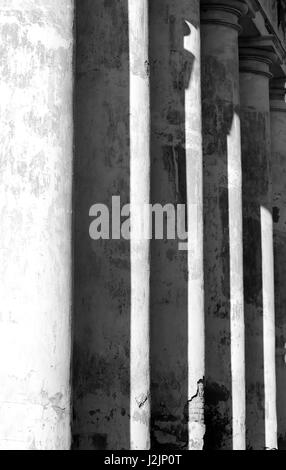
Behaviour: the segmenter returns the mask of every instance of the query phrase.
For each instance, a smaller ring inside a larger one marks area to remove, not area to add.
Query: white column
[[[205,336],[204,313],[204,285],[203,252],[203,179],[201,101],[200,18],[200,2],[196,0],[193,3],[191,19],[187,23],[190,33],[184,37],[184,48],[193,58],[193,64],[189,82],[185,92],[185,125],[186,147],[186,170],[188,219],[188,389],[189,411],[189,450],[203,450],[205,428],[204,419],[204,387],[205,365]]]
[[[149,302],[150,284],[149,249],[150,241],[144,238],[142,227],[148,223],[145,218],[144,205],[149,203],[150,199],[150,97],[148,51],[148,0],[129,0],[128,4],[129,20],[130,91],[130,193],[131,215],[130,221],[131,235],[131,313],[130,376],[130,437],[132,450],[144,450],[150,448],[150,400],[149,327]]]
[[[0,229],[1,233],[0,250],[1,257],[0,282],[0,449],[68,449],[70,445],[70,336],[71,276],[71,207],[73,131],[72,110],[73,0],[40,0],[36,1],[14,0],[0,0],[1,75],[0,92],[1,157],[0,186]]]

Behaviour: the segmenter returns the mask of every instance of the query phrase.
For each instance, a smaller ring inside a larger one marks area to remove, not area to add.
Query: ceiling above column
[[[259,41],[261,46],[263,41],[263,48],[276,54],[277,60],[273,62],[271,69],[271,73],[276,77],[286,76],[286,39],[285,35],[286,27],[286,0],[245,0],[249,7],[247,15],[241,17],[239,22],[242,28],[240,35],[241,39],[244,43],[249,39]]]

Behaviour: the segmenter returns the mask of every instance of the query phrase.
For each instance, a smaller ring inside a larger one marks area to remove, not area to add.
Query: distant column
[[[275,58],[274,53],[269,51],[269,41],[263,40],[249,40],[241,43],[240,54],[240,81],[241,103],[242,143],[244,231],[244,252],[246,349],[247,447],[255,449],[272,448],[277,446],[276,432],[277,424],[276,414],[275,349],[274,287],[272,201],[271,153],[270,130],[269,78],[271,78],[270,67]]]
[[[243,271],[242,225],[241,168],[240,123],[239,100],[239,65],[238,46],[239,18],[248,12],[245,1],[226,1],[202,0],[201,5],[203,134],[204,164],[204,179],[205,243],[204,247],[205,269],[206,347],[206,431],[205,443],[206,448],[219,449],[245,449],[245,373],[244,340]]]
[[[1,95],[0,110],[1,135],[0,208],[1,253],[0,278],[0,450],[67,450],[70,446],[70,392],[71,300],[71,223],[73,136],[73,74],[72,69],[73,47],[73,0],[41,0],[35,1],[13,0],[0,0],[1,76],[0,91]]]
[[[276,377],[278,443],[279,449],[286,449],[286,397],[285,393],[286,387],[286,290],[286,185],[286,112],[285,93],[286,77],[279,79],[272,79],[270,91],[271,129],[272,163],[273,195],[273,206],[274,238],[274,264],[275,298],[276,338]]]

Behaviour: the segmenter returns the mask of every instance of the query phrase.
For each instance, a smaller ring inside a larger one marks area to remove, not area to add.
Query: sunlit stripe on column
[[[194,57],[191,78],[185,93],[185,124],[186,146],[186,169],[188,216],[188,338],[188,389],[189,411],[189,450],[203,449],[205,431],[204,416],[204,396],[205,354],[204,292],[203,257],[203,191],[202,146],[201,102],[200,59],[200,28],[186,21],[189,31],[184,40],[184,49]],[[199,25],[199,1],[197,15],[195,23]]]
[[[150,199],[150,98],[148,56],[148,0],[128,0],[129,22],[130,87],[130,192],[131,214],[130,222],[131,232],[131,333],[130,356],[130,430],[131,450],[140,450],[149,449],[150,445],[150,378],[149,355],[149,285],[150,277],[149,254],[149,240],[145,240],[142,228],[144,223],[144,204],[148,204]]]
[[[242,222],[242,179],[241,156],[240,121],[239,116],[234,112],[231,129],[227,138],[228,186],[229,222],[229,246],[230,268],[230,320],[231,342],[231,363],[232,385],[232,418],[233,450],[244,450],[246,445],[245,438],[245,418],[246,414],[245,393],[245,342],[243,276],[243,245]]]
[[[275,318],[274,295],[274,270],[273,247],[273,224],[272,215],[266,207],[260,207],[261,225],[261,238],[262,260],[262,279],[263,301],[263,340],[264,362],[265,419],[265,446],[270,449],[277,448],[277,423],[276,400],[276,386],[275,351]]]

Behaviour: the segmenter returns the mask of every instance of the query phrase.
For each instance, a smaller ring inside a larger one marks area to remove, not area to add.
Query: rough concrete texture
[[[203,1],[201,17],[202,55],[202,93],[203,127],[204,179],[204,246],[206,338],[206,379],[205,400],[206,424],[205,449],[241,449],[245,448],[244,325],[242,257],[242,211],[241,188],[241,157],[239,107],[238,22],[239,14],[246,10],[244,2],[235,2],[230,5],[237,8],[236,14],[228,11],[229,2],[224,2],[225,10],[221,11],[223,2],[220,2],[220,9],[216,10],[215,2]],[[222,17],[223,21],[216,21]]]
[[[266,52],[251,49],[242,51],[240,82],[242,137],[243,199],[244,221],[244,290],[246,345],[246,412],[247,448],[260,450],[277,447],[276,436],[275,383],[275,363],[274,300],[273,271],[272,213],[271,156],[270,138],[269,77],[269,61]]]
[[[188,196],[193,224],[189,224],[193,256],[189,271],[190,275],[189,292],[188,297],[188,252],[178,251],[178,239],[170,240],[153,240],[151,248],[151,301],[150,305],[151,327],[151,380],[152,414],[151,439],[153,449],[188,449],[188,433],[190,433],[190,448],[199,448],[203,446],[204,425],[203,416],[199,413],[195,414],[194,402],[188,411],[188,402],[197,395],[198,382],[204,378],[203,294],[202,279],[202,188],[201,127],[200,92],[199,1],[156,0],[150,3],[150,27],[151,133],[151,197],[153,203],[168,204],[185,204]],[[189,430],[188,425],[189,410],[191,414]],[[191,309],[188,314],[188,301]],[[199,402],[203,399],[199,394]]]
[[[286,449],[286,413],[285,400],[286,378],[286,326],[285,315],[286,293],[285,287],[286,265],[286,155],[286,118],[285,87],[285,80],[282,79],[272,83],[271,98],[271,132],[272,154],[273,199],[274,244],[275,276],[275,305],[276,327],[276,377],[278,432],[278,449]]]
[[[72,129],[72,96],[73,0],[41,0],[37,2],[25,0],[0,0],[0,71],[1,75],[0,94],[1,156],[0,207],[1,253],[0,286],[1,307],[0,314],[0,449],[68,449],[70,445],[70,401],[69,368],[70,358],[71,253],[71,217]]]

